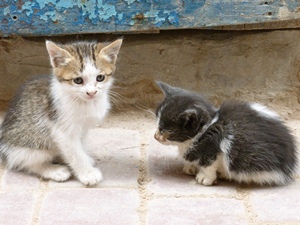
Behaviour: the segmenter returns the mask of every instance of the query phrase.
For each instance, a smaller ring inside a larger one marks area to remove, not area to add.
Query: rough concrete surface
[[[87,188],[74,178],[66,182],[61,183],[43,180],[33,176],[18,172],[8,171],[0,166],[0,225],[54,225],[61,224],[88,225],[93,224],[100,225],[118,225],[122,224],[135,225],[210,225],[219,224],[230,225],[234,224],[261,225],[300,225],[300,216],[299,212],[300,200],[300,170],[297,171],[294,182],[288,185],[280,187],[261,187],[220,181],[214,186],[206,187],[196,183],[194,176],[185,175],[182,171],[183,166],[182,160],[178,155],[176,149],[171,146],[164,146],[158,143],[153,137],[156,127],[154,116],[149,112],[135,110],[124,113],[111,114],[100,127],[92,130],[89,135],[88,143],[89,154],[97,161],[96,166],[101,169],[104,179],[96,187]],[[288,124],[300,145],[300,121],[292,120]]]
[[[281,31],[258,32],[177,31],[158,34],[136,35],[126,35],[122,46],[115,76],[116,80],[114,90],[119,97],[114,97],[114,109],[101,126],[91,131],[89,135],[89,153],[97,160],[97,165],[103,173],[104,179],[96,188],[86,188],[75,179],[62,183],[44,180],[25,174],[6,170],[1,164],[0,171],[0,224],[28,224],[32,225],[57,224],[131,224],[135,225],[194,224],[226,224],[273,225],[277,224],[292,225],[300,224],[300,169],[296,172],[295,181],[284,187],[260,187],[249,185],[242,185],[221,181],[211,187],[205,187],[196,183],[193,176],[182,174],[182,162],[174,148],[161,145],[154,140],[153,136],[156,126],[153,109],[163,97],[153,80],[161,80],[188,89],[202,92],[218,105],[223,99],[232,98],[261,102],[274,109],[284,118],[300,145],[300,115],[299,111],[300,83],[300,47],[299,42],[300,30],[283,30]],[[49,62],[43,39],[28,39],[15,38],[0,40],[0,97],[3,111],[19,84],[32,75],[43,74],[50,71]],[[94,36],[46,38],[63,42],[70,40],[87,39],[113,40],[119,36],[94,35]]]

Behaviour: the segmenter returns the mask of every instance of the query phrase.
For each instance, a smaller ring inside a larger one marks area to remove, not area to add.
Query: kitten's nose
[[[158,141],[163,141],[164,137],[163,139],[163,136],[159,130],[157,130],[154,135],[154,138]]]
[[[93,96],[98,92],[96,91],[92,92],[86,92],[86,94],[92,97]]]

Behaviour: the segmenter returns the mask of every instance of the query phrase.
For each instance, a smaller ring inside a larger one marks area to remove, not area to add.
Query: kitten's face
[[[206,109],[206,105],[202,101],[201,97],[183,90],[175,88],[163,83],[158,83],[158,84],[165,94],[165,98],[163,102],[159,105],[156,111],[156,114],[158,122],[158,128],[154,136],[156,140],[163,144],[168,145],[178,145],[178,143],[181,143],[191,139],[212,119],[209,113]]]
[[[158,109],[156,114],[158,123],[158,128],[156,131],[154,136],[156,140],[163,144],[168,145],[175,145],[179,143],[183,142],[192,138],[196,135],[199,128],[198,120],[196,110],[191,108],[184,111],[174,107],[175,102],[171,102],[167,100],[165,100]]]
[[[49,53],[54,74],[66,92],[76,99],[79,99],[89,101],[96,99],[103,93],[107,93],[113,81],[112,76],[115,70],[115,65],[118,53],[122,43],[121,38],[107,46],[100,43],[83,42],[67,45],[57,45],[52,42],[47,41],[46,44],[48,52]]]

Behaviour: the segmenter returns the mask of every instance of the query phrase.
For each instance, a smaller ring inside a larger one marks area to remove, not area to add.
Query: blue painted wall
[[[24,0],[1,0],[0,5],[0,36],[20,35],[25,36],[56,35],[86,33],[108,33],[121,32],[161,30],[193,28],[201,28],[225,25],[231,25],[246,24],[295,19],[300,19],[300,1],[292,0],[288,1],[276,0],[32,0],[28,1]]]

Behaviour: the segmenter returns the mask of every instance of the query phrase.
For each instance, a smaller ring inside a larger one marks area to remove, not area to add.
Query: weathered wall
[[[0,10],[0,37],[6,37],[12,35],[31,36],[77,34],[96,33],[133,32],[150,32],[162,30],[206,28],[214,28],[222,26],[232,26],[239,25],[240,29],[249,29],[253,24],[257,29],[284,28],[299,27],[300,16],[299,1],[295,0],[284,1],[280,0],[258,0],[254,1],[244,0],[224,0],[220,1],[210,0],[162,0],[158,1],[148,0],[116,0],[102,1],[94,0],[68,1],[46,0],[2,0]]]
[[[234,98],[262,102],[279,111],[283,116],[300,118],[299,106],[300,100],[300,30],[285,30],[258,32],[230,32],[190,30],[161,32],[161,34],[125,35],[118,62],[115,91],[123,95],[119,102],[119,109],[125,106],[136,106],[140,108],[154,107],[162,97],[153,80],[161,80],[185,88],[205,93],[217,104],[227,98]],[[35,75],[49,73],[50,69],[48,56],[44,44],[45,38],[27,39],[15,38],[0,40],[0,99],[2,108],[6,107],[9,100],[15,92],[17,87],[29,77]],[[79,39],[96,39],[104,41],[117,39],[117,35],[91,35],[89,36],[69,36],[50,39],[64,42]]]

